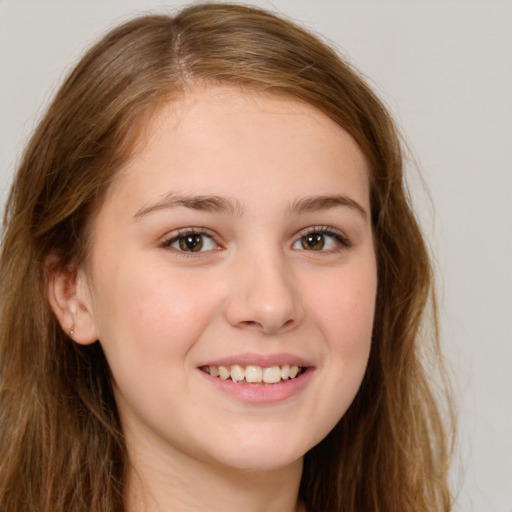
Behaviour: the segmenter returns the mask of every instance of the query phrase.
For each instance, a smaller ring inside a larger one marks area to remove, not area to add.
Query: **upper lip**
[[[242,366],[255,365],[265,367],[289,365],[293,365],[305,367],[310,367],[312,366],[311,362],[304,358],[296,355],[287,353],[267,354],[243,353],[242,354],[230,355],[229,356],[206,361],[203,363],[198,365],[198,367],[211,366],[229,366],[237,364]]]

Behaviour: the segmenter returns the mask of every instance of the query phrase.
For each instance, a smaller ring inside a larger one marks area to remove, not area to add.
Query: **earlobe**
[[[98,338],[93,312],[91,298],[85,274],[80,270],[73,270],[58,268],[54,266],[47,272],[47,291],[50,304],[62,328],[71,339],[79,344],[85,345],[94,343]]]

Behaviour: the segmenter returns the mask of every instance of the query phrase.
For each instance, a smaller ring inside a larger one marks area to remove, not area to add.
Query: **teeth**
[[[231,378],[233,382],[236,382],[241,381],[245,378],[245,374],[243,369],[241,366],[237,365],[232,365],[231,368]]]
[[[251,383],[258,383],[262,382],[263,378],[263,374],[262,369],[260,366],[254,366],[250,365],[252,366],[247,366],[245,372],[245,376],[246,382]]]
[[[278,382],[296,378],[302,368],[296,365],[286,365],[280,366],[276,365],[269,367],[263,367],[256,365],[249,365],[245,367],[236,364],[229,367],[225,366],[211,366],[202,368],[204,371],[214,377],[219,377],[223,380],[231,379],[234,382],[259,383],[273,384]]]
[[[281,379],[281,368],[278,366],[274,366],[266,368],[263,371],[263,381],[267,383],[276,383],[280,381]]]

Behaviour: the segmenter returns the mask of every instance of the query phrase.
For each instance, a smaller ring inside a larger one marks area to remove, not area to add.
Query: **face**
[[[297,461],[332,429],[351,404],[364,374],[370,347],[376,288],[376,266],[370,219],[368,178],[365,160],[354,140],[334,122],[313,107],[282,96],[257,94],[225,86],[190,91],[185,97],[164,107],[152,122],[143,145],[116,178],[94,220],[89,263],[85,272],[89,296],[84,301],[111,368],[115,395],[128,443],[143,442],[162,457],[178,456],[199,462],[254,470],[284,467]]]

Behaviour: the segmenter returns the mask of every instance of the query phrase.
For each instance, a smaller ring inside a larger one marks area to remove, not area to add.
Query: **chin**
[[[258,436],[248,435],[242,440],[240,440],[234,436],[231,440],[230,446],[225,446],[221,449],[222,443],[216,444],[214,450],[210,452],[210,457],[222,466],[244,471],[265,472],[279,470],[297,464],[302,464],[303,455],[313,446],[305,445],[303,441],[299,444],[294,442],[287,435],[278,439],[271,439],[269,433],[263,433]]]
[[[219,462],[221,466],[239,471],[245,472],[266,473],[280,470],[291,467],[295,465],[302,465],[303,456],[293,456],[290,454],[267,454],[267,449],[259,453],[249,453],[245,452],[236,457],[223,458]]]

